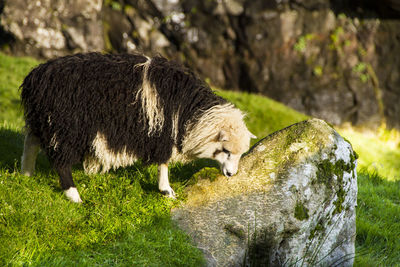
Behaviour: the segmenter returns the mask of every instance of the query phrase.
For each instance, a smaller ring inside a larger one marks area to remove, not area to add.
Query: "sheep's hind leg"
[[[158,185],[160,192],[168,197],[173,198],[175,198],[175,193],[173,189],[170,186],[168,178],[168,165],[166,164],[160,164],[158,167]]]
[[[24,144],[24,149],[21,161],[21,174],[28,176],[32,176],[34,172],[37,155],[40,149],[40,146],[39,139],[35,136],[29,131],[28,131],[25,137]]]
[[[73,202],[77,203],[81,203],[82,201],[73,181],[71,169],[71,166],[55,166],[55,168],[60,177],[60,180],[61,186],[64,191],[64,192],[68,199],[69,199]]]

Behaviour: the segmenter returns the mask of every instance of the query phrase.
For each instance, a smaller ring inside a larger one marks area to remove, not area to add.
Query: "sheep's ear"
[[[224,130],[222,130],[219,132],[218,139],[220,142],[224,142],[229,141],[229,137],[226,131]]]
[[[257,136],[256,136],[249,131],[250,137],[252,139],[257,139]]]

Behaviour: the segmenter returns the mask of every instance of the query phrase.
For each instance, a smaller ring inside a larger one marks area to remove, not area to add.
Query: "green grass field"
[[[19,164],[23,146],[23,121],[18,88],[24,77],[38,62],[32,59],[10,57],[0,53],[0,265],[67,266],[94,266],[98,265],[139,266],[199,266],[203,261],[200,251],[195,248],[188,237],[173,225],[170,219],[170,210],[181,203],[186,181],[203,167],[209,165],[209,161],[197,161],[186,165],[176,164],[170,168],[172,186],[178,194],[178,200],[172,200],[162,197],[157,190],[157,166],[145,167],[139,163],[126,169],[119,169],[106,174],[86,176],[80,166],[75,167],[73,175],[85,204],[79,205],[69,202],[64,196],[58,182],[58,178],[44,155],[39,155],[36,175],[31,178],[19,175]],[[359,155],[359,193],[357,213],[357,250],[355,266],[394,266],[400,262],[400,152],[397,134],[366,135],[356,130],[346,128],[339,131],[352,142]],[[234,103],[248,114],[247,121],[250,130],[260,138],[308,117],[267,98],[249,94],[220,91],[218,93]]]

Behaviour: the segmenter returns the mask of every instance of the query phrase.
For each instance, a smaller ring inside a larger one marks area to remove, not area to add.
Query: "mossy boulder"
[[[239,174],[230,178],[221,176],[211,179],[199,175],[196,182],[186,189],[187,199],[182,207],[175,209],[172,214],[175,222],[190,235],[197,246],[204,251],[208,266],[242,266],[318,265],[329,266],[335,262],[341,265],[352,265],[355,251],[355,209],[357,198],[356,154],[349,143],[340,136],[335,130],[322,120],[312,119],[291,126],[266,137],[252,147],[248,153],[241,158]]]

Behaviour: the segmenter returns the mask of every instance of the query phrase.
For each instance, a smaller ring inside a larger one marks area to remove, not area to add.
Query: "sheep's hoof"
[[[64,191],[65,194],[69,200],[75,203],[82,203],[82,201],[76,188],[74,187],[70,187],[69,189]]]
[[[173,189],[171,188],[169,189],[160,191],[162,192],[160,193],[169,198],[176,199],[176,195]]]

